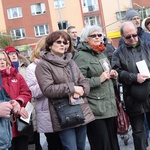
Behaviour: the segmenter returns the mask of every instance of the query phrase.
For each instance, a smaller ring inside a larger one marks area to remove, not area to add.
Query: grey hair
[[[104,36],[102,32],[102,28],[101,27],[97,25],[92,25],[94,26],[87,25],[86,27],[85,25],[85,29],[84,27],[81,33],[80,40],[82,42],[87,42],[87,39],[90,34],[95,31],[101,32],[99,33],[103,35],[102,36]],[[104,37],[102,37],[102,38],[103,38]]]
[[[131,23],[135,28],[137,32],[137,26],[131,21],[127,21],[123,23],[122,24],[120,28],[120,31],[121,35],[124,35],[124,26],[129,25],[130,27]]]

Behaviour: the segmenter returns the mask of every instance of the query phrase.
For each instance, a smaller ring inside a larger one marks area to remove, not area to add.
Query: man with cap
[[[26,71],[25,73],[26,69],[26,68],[30,63],[27,58],[26,58],[22,55],[19,53],[19,51],[12,46],[7,46],[5,49],[5,51],[9,57],[12,63],[16,69],[16,71],[17,69],[19,73],[25,78],[25,77]]]
[[[138,31],[136,25],[131,21],[127,21],[122,24],[120,30],[121,35],[124,42],[121,45],[113,54],[112,59],[112,69],[115,69],[118,73],[118,81],[122,84],[123,88],[123,94],[125,105],[126,111],[129,117],[133,133],[132,133],[134,144],[135,150],[146,150],[146,142],[145,144],[146,138],[144,122],[144,115],[145,113],[150,111],[150,82],[149,75],[143,74],[145,73],[140,73],[140,72],[137,67],[137,62],[141,62],[143,60],[148,68],[150,68],[150,43],[143,41],[138,37],[137,32]]]
[[[141,24],[140,17],[139,13],[135,10],[131,8],[129,8],[126,12],[125,19],[126,17],[126,21],[132,21],[136,26],[138,31],[137,32],[138,35],[141,40],[144,41],[150,42],[150,33],[146,32],[141,28]],[[119,41],[118,48],[121,44],[122,46],[123,40],[121,37]]]

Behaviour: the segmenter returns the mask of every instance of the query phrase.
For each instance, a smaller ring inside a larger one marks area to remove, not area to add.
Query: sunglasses
[[[137,37],[137,34],[132,34],[130,35],[125,37],[125,39],[131,39],[132,36],[134,38]]]
[[[89,37],[95,38],[98,37],[102,37],[102,34],[93,34],[88,36]]]
[[[62,44],[66,45],[70,43],[68,42],[64,42],[66,41],[57,40],[59,41],[55,41],[55,43],[60,44],[64,43]]]

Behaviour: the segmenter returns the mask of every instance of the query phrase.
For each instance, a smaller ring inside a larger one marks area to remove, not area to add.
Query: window
[[[45,14],[46,12],[45,3],[37,3],[39,4],[35,4],[31,5],[31,11],[32,15]]]
[[[22,11],[21,7],[16,7],[14,8],[8,8],[7,11],[8,19],[11,19],[18,18],[22,17]]]
[[[122,11],[120,12],[116,12],[116,16],[117,20],[121,20],[125,19],[126,11]]]
[[[41,25],[37,26],[34,27],[35,35],[35,36],[39,36],[48,35],[49,33],[48,25],[46,23],[45,25]]]
[[[59,30],[63,29],[67,29],[68,25],[68,22],[66,21],[61,22],[63,23],[59,22],[58,21],[58,26]]]
[[[82,0],[82,3],[83,13],[95,11],[99,10],[98,1],[99,0]]]
[[[100,25],[100,21],[99,16],[91,16],[89,17],[85,17],[84,20],[86,25]]]
[[[60,8],[64,7],[64,0],[54,0],[54,7],[56,8]]]
[[[10,32],[11,36],[15,39],[14,40],[24,39],[25,37],[25,29],[23,28],[20,28],[12,30]]]

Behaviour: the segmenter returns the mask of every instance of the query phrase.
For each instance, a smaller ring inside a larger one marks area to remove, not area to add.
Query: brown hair
[[[68,34],[72,28],[73,29],[76,27],[74,26],[69,26],[67,29]]]
[[[35,58],[40,59],[40,52],[45,49],[45,45],[46,37],[42,37],[37,43],[36,47],[32,52],[30,57],[30,61],[33,62],[35,61]]]
[[[69,34],[64,31],[55,31],[53,32],[47,36],[46,41],[46,50],[49,51],[50,51],[49,47],[52,46],[55,41],[61,37],[63,38],[65,42],[69,41],[69,47],[67,51],[68,52],[72,52],[73,50],[71,39],[69,35]]]

